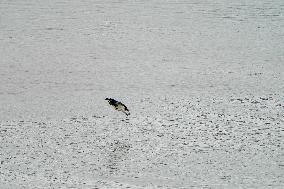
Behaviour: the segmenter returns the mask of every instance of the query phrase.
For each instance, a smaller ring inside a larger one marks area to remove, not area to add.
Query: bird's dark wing
[[[115,99],[110,99],[109,102],[110,105],[117,106],[118,101],[114,100]]]
[[[126,109],[124,110],[129,111],[127,107],[123,104],[121,105]]]

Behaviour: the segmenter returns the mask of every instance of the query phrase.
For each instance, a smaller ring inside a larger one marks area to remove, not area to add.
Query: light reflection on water
[[[163,95],[169,91],[168,86],[176,86],[171,92],[177,94],[213,90],[212,94],[218,92],[214,87],[209,87],[214,83],[228,92],[226,85],[237,91],[242,90],[234,81],[240,79],[235,76],[229,77],[224,73],[240,73],[257,68],[260,74],[264,70],[279,72],[280,61],[283,56],[283,20],[284,5],[283,1],[239,1],[235,2],[223,0],[215,1],[90,1],[76,1],[70,2],[57,0],[44,2],[32,1],[1,1],[0,8],[2,14],[0,35],[1,45],[0,84],[1,88],[0,104],[4,109],[0,112],[2,116],[10,118],[27,112],[27,116],[39,111],[37,107],[42,106],[53,112],[53,108],[64,111],[72,109],[77,110],[81,105],[72,102],[87,104],[95,98],[99,99],[104,98],[106,94],[126,95],[133,96],[139,94],[148,95],[159,94]],[[51,101],[58,105],[50,106]],[[14,108],[13,104],[19,105]]]

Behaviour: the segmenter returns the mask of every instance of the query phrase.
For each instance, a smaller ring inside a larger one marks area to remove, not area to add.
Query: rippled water
[[[115,96],[124,99],[155,95],[162,96],[166,94],[181,95],[193,94],[217,95],[241,93],[266,93],[282,91],[283,76],[281,75],[283,68],[283,12],[284,6],[282,1],[240,1],[236,2],[226,1],[121,1],[52,1],[48,2],[30,1],[1,1],[0,7],[1,13],[1,66],[0,71],[1,83],[0,98],[2,119],[8,119],[64,116],[102,110],[105,105],[100,101],[107,96]]]

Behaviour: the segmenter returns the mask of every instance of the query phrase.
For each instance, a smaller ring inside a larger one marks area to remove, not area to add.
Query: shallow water
[[[62,0],[38,2],[40,1],[0,1],[0,102],[1,138],[1,171],[2,175],[0,184],[8,188],[29,188],[36,186],[43,188],[124,188],[129,187],[138,188],[283,188],[283,164],[281,157],[283,146],[281,139],[283,121],[284,21],[284,3],[280,1],[243,1],[233,2],[224,0],[208,1],[97,1],[82,0],[69,2]],[[132,113],[127,121],[121,114],[110,109],[104,100],[108,96],[125,102]]]

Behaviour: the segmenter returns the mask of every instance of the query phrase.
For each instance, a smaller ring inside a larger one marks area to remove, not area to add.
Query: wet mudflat
[[[1,122],[1,174],[2,172],[1,183],[5,186],[24,188],[143,188],[233,188],[237,187],[252,188],[281,188],[283,184],[282,176],[283,172],[283,163],[281,159],[283,148],[283,116],[281,112],[284,104],[274,95],[263,97],[249,97],[234,99],[198,99],[190,100],[156,99],[157,104],[153,107],[151,99],[143,99],[142,106],[155,110],[152,115],[133,115],[127,118],[122,117],[114,118],[107,116],[76,117],[55,121],[41,122],[19,121]]]

